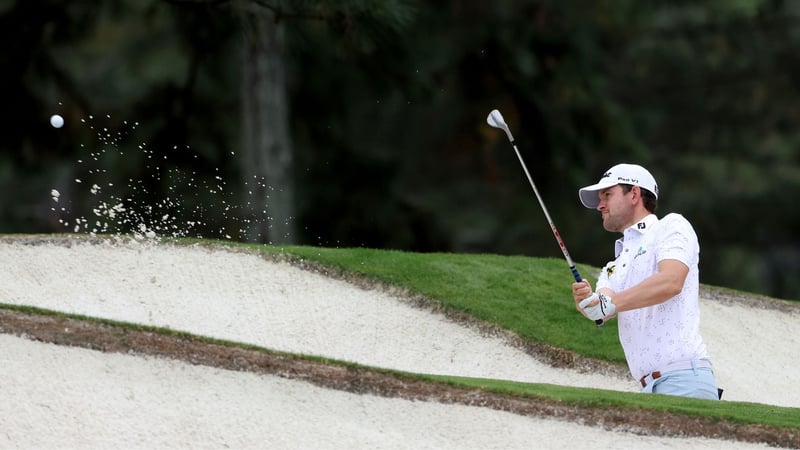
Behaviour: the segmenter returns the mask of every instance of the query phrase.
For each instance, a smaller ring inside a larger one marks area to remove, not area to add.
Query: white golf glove
[[[579,305],[590,319],[594,321],[612,316],[616,313],[616,308],[611,297],[605,295],[600,293],[593,293],[591,296],[581,301]],[[587,305],[597,300],[597,304],[590,306]]]

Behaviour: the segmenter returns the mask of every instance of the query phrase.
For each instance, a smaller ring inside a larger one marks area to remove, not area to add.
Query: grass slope
[[[437,301],[454,310],[462,311],[482,320],[496,324],[528,340],[548,343],[554,346],[574,351],[585,356],[621,363],[626,362],[618,340],[616,321],[612,321],[600,328],[586,319],[575,309],[571,294],[572,275],[562,259],[513,256],[436,253],[416,253],[358,248],[342,249],[295,246],[291,247],[268,247],[268,251],[278,251],[382,282],[403,287]],[[594,284],[597,269],[579,265],[582,275]]]

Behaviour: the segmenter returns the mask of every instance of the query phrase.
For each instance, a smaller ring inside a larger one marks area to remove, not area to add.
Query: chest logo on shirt
[[[606,272],[607,272],[607,276],[609,276],[613,275],[615,269],[615,265],[610,265],[612,266],[607,267]]]
[[[644,247],[640,246],[633,258],[634,260],[638,257],[647,253],[647,250],[646,250],[642,248]]]

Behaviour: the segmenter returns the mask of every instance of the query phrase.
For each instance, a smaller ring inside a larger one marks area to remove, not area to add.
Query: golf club
[[[499,110],[496,109],[491,111],[487,118],[487,122],[490,126],[503,130],[506,134],[516,154],[541,207],[559,246],[568,264],[576,282],[581,282],[582,278],[579,272],[571,258],[567,249],[538,191],[527,167],[518,149],[512,134],[508,126],[505,122]],[[595,322],[597,326],[602,326],[604,323],[602,319],[597,319]]]

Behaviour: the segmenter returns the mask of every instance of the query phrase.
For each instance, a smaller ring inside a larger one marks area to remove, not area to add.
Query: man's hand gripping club
[[[576,307],[584,316],[593,321],[602,320],[606,320],[612,317],[616,314],[616,308],[610,295],[602,292],[593,292],[591,286],[588,281],[584,280],[572,284],[573,297],[576,303]]]

